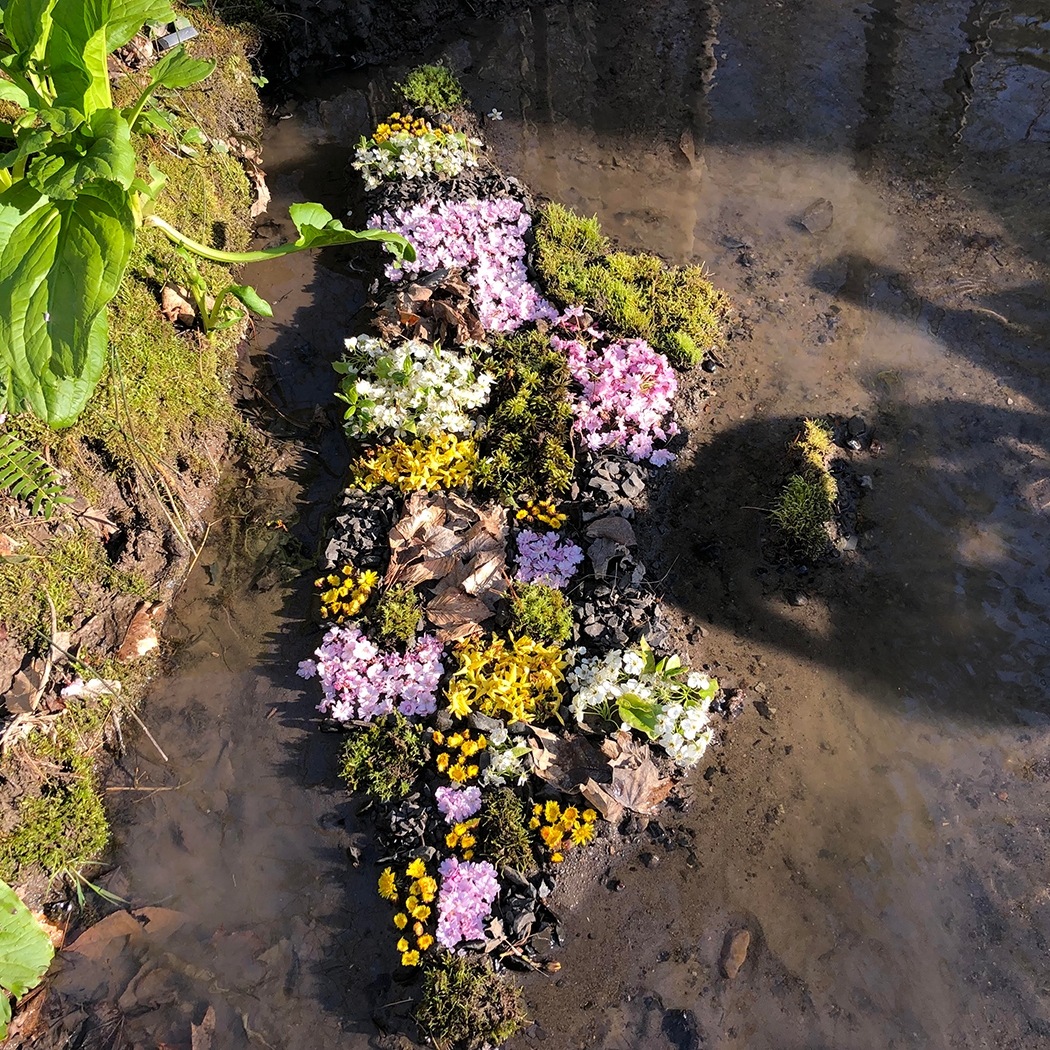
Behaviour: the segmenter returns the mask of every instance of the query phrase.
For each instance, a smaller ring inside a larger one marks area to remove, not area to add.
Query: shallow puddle
[[[737,304],[752,338],[732,340],[723,371],[689,377],[680,401],[692,441],[643,526],[681,643],[757,701],[695,777],[694,801],[659,840],[643,831],[598,880],[567,869],[559,900],[567,939],[559,978],[529,977],[526,991],[535,1025],[514,1045],[632,1047],[1050,1047],[1047,785],[1050,432],[1046,332],[1050,7],[1033,2],[740,3],[536,6],[497,27],[480,23],[445,47],[480,112],[502,111],[485,129],[500,164],[541,194],[596,214],[623,246],[706,264]],[[173,631],[184,644],[180,674],[160,684],[145,714],[169,762],[141,743],[134,791],[120,795],[127,822],[121,856],[133,904],[171,908],[185,918],[176,942],[141,950],[177,976],[178,998],[128,999],[130,1033],[183,1042],[210,1002],[227,1022],[233,1046],[380,1045],[373,1016],[408,996],[381,977],[391,964],[374,909],[374,868],[350,864],[352,804],[335,783],[337,739],[316,732],[311,701],[292,674],[310,647],[304,587],[211,585],[202,565],[188,586]],[[344,466],[333,411],[315,412],[363,291],[338,255],[254,271],[277,316],[256,333],[289,450],[273,511],[309,546]],[[855,547],[830,567],[787,568],[770,555],[763,522],[800,415],[860,415],[884,451],[857,453],[856,469],[871,479]],[[380,70],[303,83],[301,106],[273,129],[267,151],[276,200],[319,199],[341,212],[351,143],[376,117],[377,86],[396,78]],[[716,968],[726,930],[748,927],[752,945],[739,976],[726,982]],[[832,227],[813,235],[799,221],[818,197],[833,203]]]

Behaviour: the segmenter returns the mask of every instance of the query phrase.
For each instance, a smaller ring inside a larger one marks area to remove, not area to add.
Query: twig
[[[139,725],[159,754],[164,762],[166,763],[170,760],[149,730],[134,710],[129,707],[127,710]]]
[[[53,664],[53,658],[55,650],[55,642],[57,634],[57,611],[49,592],[45,586],[44,593],[50,610],[51,620],[51,631],[45,664],[40,684],[35,693],[31,707],[35,712],[50,681]]]

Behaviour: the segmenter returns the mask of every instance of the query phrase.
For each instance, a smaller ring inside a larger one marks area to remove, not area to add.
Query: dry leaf
[[[191,1022],[191,1050],[212,1050],[214,1037],[216,1029],[216,1013],[213,1005],[209,1005],[201,1024],[197,1025]]]
[[[165,604],[161,602],[141,602],[134,614],[116,656],[118,662],[127,663],[142,656],[159,647],[158,627],[162,624],[166,610]]]
[[[428,603],[426,609],[427,618],[438,627],[449,627],[460,623],[469,624],[477,631],[481,630],[480,621],[488,618],[491,614],[487,606],[480,599],[456,589],[447,591]]]
[[[588,547],[587,554],[592,564],[594,574],[598,577],[604,577],[607,571],[608,563],[621,553],[620,545],[606,537],[599,537]]]
[[[636,768],[617,767],[613,769],[613,781],[609,793],[613,799],[625,807],[639,813],[651,815],[668,795],[672,787],[672,781],[668,778],[661,778],[651,758],[647,758]]]
[[[609,778],[609,770],[602,753],[580,734],[561,737],[534,726],[530,749],[533,766],[536,774],[565,793],[581,790],[581,786],[596,777],[607,782]]]
[[[618,515],[611,515],[592,521],[587,527],[587,535],[591,537],[605,537],[625,546],[635,546],[637,541],[634,531],[627,519]]]
[[[581,795],[607,820],[614,824],[618,823],[625,811],[624,806],[615,800],[604,787],[591,779],[580,787]]]
[[[180,325],[187,328],[191,327],[196,323],[197,313],[195,308],[189,299],[189,292],[185,287],[166,284],[162,287],[161,298],[161,312],[170,323]]]

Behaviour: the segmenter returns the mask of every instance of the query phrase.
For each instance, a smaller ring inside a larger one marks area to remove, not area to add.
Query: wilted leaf
[[[673,782],[668,778],[661,778],[651,758],[647,757],[637,768],[617,767],[613,769],[613,779],[612,786],[608,791],[612,798],[627,808],[643,814],[652,814],[669,793]]]
[[[481,632],[480,622],[491,615],[490,609],[480,599],[458,590],[448,590],[427,604],[426,613],[429,620],[438,627],[444,628],[462,624],[471,628],[471,633]]]
[[[634,546],[637,542],[634,531],[627,519],[619,515],[610,515],[593,521],[587,526],[587,535],[594,538],[604,537],[626,546]]]
[[[580,787],[581,794],[604,818],[614,824],[618,823],[625,811],[624,806],[613,798],[603,786],[590,779]]]
[[[195,324],[197,315],[195,308],[188,298],[189,292],[184,287],[167,284],[161,290],[161,312],[168,321],[173,324],[178,324],[184,327],[191,327]]]
[[[581,789],[584,783],[592,781],[596,777],[607,782],[610,778],[608,765],[601,752],[583,736],[577,733],[564,738],[539,727],[532,727],[533,738],[529,746],[534,771],[538,776],[557,787],[561,792],[570,793]]]

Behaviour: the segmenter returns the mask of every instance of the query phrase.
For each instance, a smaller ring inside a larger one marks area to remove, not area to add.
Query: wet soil
[[[477,23],[446,47],[479,111],[502,110],[485,128],[498,163],[542,194],[596,214],[619,243],[681,262],[703,260],[738,305],[740,323],[717,372],[688,375],[679,400],[690,442],[639,525],[681,649],[754,700],[688,782],[686,806],[566,867],[554,900],[566,939],[559,973],[525,979],[532,1026],[511,1045],[602,1048],[1050,1047],[1046,865],[1050,459],[1046,326],[1049,12],[1032,3],[748,2],[690,5],[665,0],[638,11],[585,3],[539,6],[499,24]],[[143,743],[123,796],[128,820],[122,856],[131,902],[179,911],[184,931],[174,949],[179,995],[132,995],[121,1014],[131,1045],[162,1039],[182,1046],[210,1003],[227,1022],[228,1045],[361,1046],[401,1045],[384,1031],[411,991],[391,986],[367,851],[358,868],[345,855],[361,846],[350,800],[335,784],[335,738],[316,733],[311,701],[291,673],[311,645],[302,583],[287,585],[279,567],[210,600],[204,564],[172,628],[185,643],[181,671],[159,688],[148,718],[169,763]],[[362,294],[344,256],[281,262],[257,283],[278,317],[257,333],[254,356],[273,378],[271,424],[287,442],[288,462],[275,466],[273,509],[308,552],[345,462],[321,391]],[[801,416],[860,416],[882,449],[845,453],[871,486],[859,502],[856,547],[821,565],[788,562],[769,541],[767,518]],[[267,150],[278,193],[340,204],[351,141],[386,105],[385,91],[400,69],[302,82],[303,104],[273,131]],[[727,933],[750,931],[748,954],[732,980],[720,969]],[[811,234],[799,219],[821,197],[833,205],[831,228]]]

